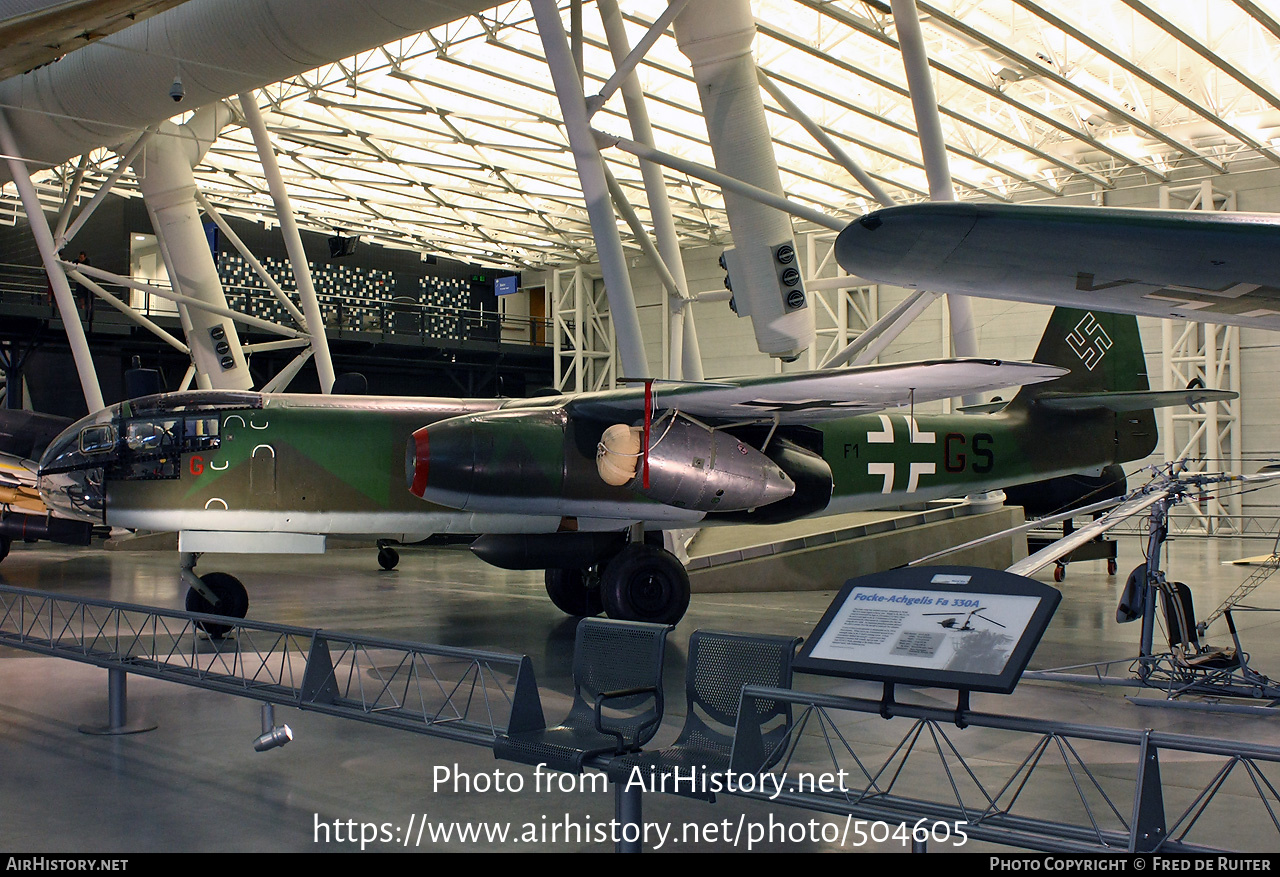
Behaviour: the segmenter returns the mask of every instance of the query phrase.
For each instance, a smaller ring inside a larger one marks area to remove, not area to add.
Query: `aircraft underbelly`
[[[556,531],[562,520],[559,516],[429,511],[413,513],[395,512],[289,512],[244,510],[134,509],[109,513],[109,521],[113,526],[159,531],[245,531],[357,535],[392,537],[407,533],[424,537],[436,533],[543,533]]]

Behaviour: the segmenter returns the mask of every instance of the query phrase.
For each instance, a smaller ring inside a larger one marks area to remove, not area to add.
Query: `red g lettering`
[[[199,476],[204,471],[203,458],[198,455],[193,455],[190,459],[190,466],[189,464],[190,473],[194,476]]]

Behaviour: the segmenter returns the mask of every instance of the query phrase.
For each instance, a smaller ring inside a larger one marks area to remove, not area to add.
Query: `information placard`
[[[1049,585],[1001,571],[962,567],[918,567],[877,573],[848,581],[807,641],[795,663],[796,671],[926,686],[1007,693],[1012,692],[1060,599],[1060,593]]]

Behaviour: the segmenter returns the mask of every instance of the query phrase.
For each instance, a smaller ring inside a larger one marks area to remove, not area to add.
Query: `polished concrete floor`
[[[76,728],[106,720],[106,673],[101,669],[0,647],[0,850],[37,852],[318,851],[360,849],[360,843],[317,841],[317,824],[406,825],[411,817],[435,824],[464,821],[600,824],[614,815],[608,792],[468,793],[432,789],[435,766],[456,764],[469,773],[525,769],[495,761],[487,750],[309,713],[278,709],[297,735],[288,747],[259,755],[250,745],[259,732],[259,705],[249,700],[132,676],[129,688],[130,719],[157,723],[151,733],[124,737],[87,737]],[[506,572],[484,566],[462,548],[404,550],[399,570],[378,571],[372,550],[342,550],[315,557],[203,557],[198,571],[226,570],[244,579],[250,590],[252,619],[527,654],[534,663],[549,719],[567,711],[573,623],[548,603],[539,574]],[[1011,697],[975,696],[974,709],[1088,724],[1161,730],[1280,745],[1280,719],[1134,706],[1123,689],[1026,682]],[[0,567],[3,584],[173,608],[182,607],[173,553],[69,548],[18,544]],[[1031,665],[1042,668],[1135,655],[1137,625],[1117,625],[1113,615],[1125,572],[1142,561],[1138,538],[1122,537],[1119,578],[1108,578],[1101,563],[1075,563],[1062,587],[1065,597]],[[672,741],[684,717],[683,672],[689,634],[698,627],[807,636],[835,594],[820,592],[694,595],[690,609],[669,643],[666,682],[668,714],[655,744]],[[1221,564],[1236,557],[1270,553],[1268,541],[1181,539],[1170,544],[1168,570],[1194,587],[1201,618],[1247,576],[1247,570]],[[1280,837],[1241,768],[1198,824],[1191,840],[1246,850],[1280,852]],[[845,819],[724,796],[714,805],[663,795],[645,795],[645,820],[679,827],[686,823],[839,823]],[[1240,628],[1256,669],[1280,679],[1280,615],[1258,611],[1241,617]],[[564,836],[530,844],[459,841],[413,844],[423,850],[609,851],[610,843]],[[1174,818],[1178,790],[1191,797],[1210,758],[1165,753],[1166,808]],[[887,753],[902,731],[897,721],[850,715],[840,732]],[[1025,793],[1069,810],[1080,805],[1068,770],[1062,769]],[[777,832],[755,849],[801,851],[852,848],[853,844]],[[795,688],[875,696],[870,684],[797,676]],[[1022,759],[1017,745],[995,740],[982,744],[982,765],[993,768]],[[746,850],[745,835],[735,844],[717,839],[664,844],[664,850]],[[1126,774],[1125,756],[1086,745],[1080,755],[1102,760],[1102,773]],[[901,698],[942,705],[953,700],[947,693],[922,691]],[[1257,592],[1253,605],[1280,606],[1274,587]],[[1114,805],[1126,818],[1133,802],[1122,793]],[[862,848],[901,850],[891,839]],[[374,841],[368,849],[404,849]],[[971,841],[969,851],[995,848]],[[1209,639],[1226,638],[1219,624]]]

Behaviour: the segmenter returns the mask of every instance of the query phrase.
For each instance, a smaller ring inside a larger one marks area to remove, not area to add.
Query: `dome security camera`
[[[174,102],[181,102],[185,96],[185,89],[180,77],[175,78],[169,90],[169,95]]]

